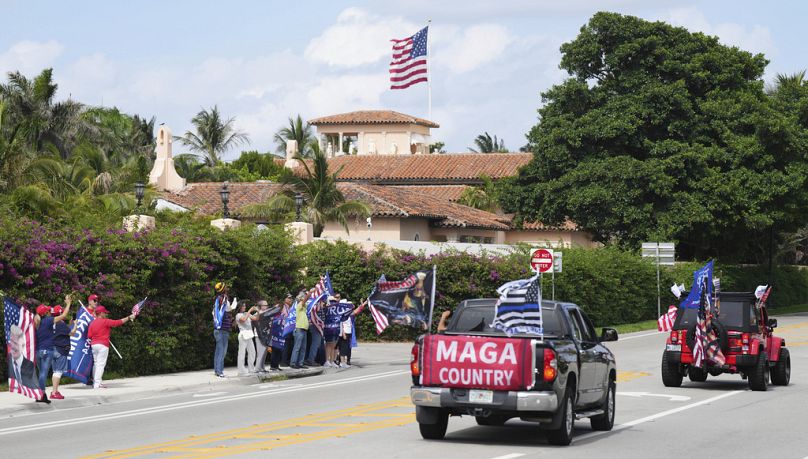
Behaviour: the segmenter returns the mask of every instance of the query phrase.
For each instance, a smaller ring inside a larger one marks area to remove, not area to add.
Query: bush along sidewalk
[[[117,329],[113,339],[125,359],[109,359],[108,371],[124,376],[143,375],[204,369],[210,367],[214,348],[211,319],[213,285],[220,281],[231,285],[231,292],[241,300],[278,302],[286,293],[315,286],[319,275],[329,270],[334,288],[355,303],[368,296],[375,281],[383,272],[389,280],[398,280],[417,270],[437,266],[437,281],[434,322],[444,310],[450,309],[466,298],[495,297],[496,288],[510,280],[529,277],[527,247],[519,248],[511,255],[452,253],[424,256],[382,247],[370,253],[346,242],[319,241],[303,246],[293,246],[291,236],[277,225],[262,231],[249,224],[224,233],[210,227],[208,220],[174,216],[161,218],[155,230],[131,233],[105,229],[78,229],[52,222],[0,217],[0,289],[28,305],[61,304],[66,293],[73,292],[84,300],[89,293],[97,293],[113,317],[124,317],[136,302],[148,295],[146,307],[133,326]],[[555,276],[555,298],[582,305],[598,326],[610,324],[632,324],[656,319],[656,267],[636,253],[609,247],[597,249],[564,248],[564,271]],[[769,300],[775,311],[777,307],[808,303],[808,271],[778,266],[773,273],[775,288]],[[768,276],[765,267],[724,266],[716,264],[716,276],[721,278],[724,291],[751,290]],[[410,341],[420,331],[393,325],[378,337],[370,314],[360,314],[356,325],[361,340]],[[690,284],[693,270],[704,263],[681,263],[661,271],[663,308],[676,301],[667,289],[674,282]],[[0,358],[0,381],[7,379],[5,353]],[[545,299],[551,296],[550,276],[543,279]],[[236,348],[236,333],[231,334],[231,347]],[[236,353],[231,351],[227,363],[232,365]]]

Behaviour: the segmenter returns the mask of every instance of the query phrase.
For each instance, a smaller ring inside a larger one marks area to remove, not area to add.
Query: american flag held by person
[[[543,331],[542,313],[541,306],[542,298],[540,284],[540,277],[537,275],[530,279],[512,282],[506,284],[499,288],[500,298],[496,306],[495,317],[491,327],[502,331],[509,335],[517,333],[524,333],[542,335]]]
[[[4,301],[4,326],[7,357],[9,364],[9,392],[17,393],[36,400],[43,398],[44,393],[38,386],[35,374],[36,346],[35,339],[34,314],[5,296]]]
[[[131,313],[136,317],[138,316],[141,311],[144,304],[148,297],[145,297],[145,298],[133,306]]]
[[[310,293],[307,305],[307,314],[311,323],[322,333],[323,332],[324,322],[318,313],[321,307],[322,301],[326,300],[329,296],[333,296],[333,290],[330,279],[330,274],[326,272],[325,276],[321,276],[320,280]]]
[[[389,70],[391,85],[391,89],[405,89],[411,86],[419,83],[428,81],[428,67],[427,63],[428,55],[427,51],[428,27],[425,27],[412,36],[404,39],[395,39],[391,40],[393,44],[392,49],[392,59]]]

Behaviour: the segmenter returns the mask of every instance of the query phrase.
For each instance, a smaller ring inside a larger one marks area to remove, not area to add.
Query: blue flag
[[[708,299],[713,297],[713,261],[711,260],[701,268],[695,271],[693,275],[693,283],[690,291],[688,295],[680,304],[680,308],[693,309],[698,309],[700,304],[703,293]]]
[[[293,333],[295,329],[296,325],[296,321],[297,307],[298,302],[296,299],[292,305],[291,305],[287,315],[284,321],[284,324],[282,334],[285,337]]]
[[[87,333],[90,323],[95,319],[84,306],[81,306],[76,320],[76,332],[70,336],[70,342],[69,365],[66,375],[85,384],[89,382],[92,374],[93,364],[93,359],[91,347],[87,337]]]

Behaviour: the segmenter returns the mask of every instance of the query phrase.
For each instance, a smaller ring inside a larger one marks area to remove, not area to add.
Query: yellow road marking
[[[808,327],[808,322],[802,322],[798,323],[784,326],[778,326],[775,330],[775,334],[778,332],[789,331],[795,329],[804,328]]]
[[[361,405],[346,409],[310,415],[302,417],[198,436],[191,436],[178,440],[142,446],[129,449],[108,451],[104,453],[85,457],[89,458],[125,458],[161,454],[166,454],[174,458],[212,458],[262,450],[266,450],[328,438],[343,437],[347,435],[390,427],[406,425],[414,421],[414,414],[408,397],[379,403]],[[298,432],[291,434],[272,433],[281,430],[293,430],[301,427],[320,430],[306,433]],[[380,419],[371,421],[340,422],[345,419],[366,417],[373,416]],[[381,410],[408,408],[406,413],[381,413]],[[234,445],[232,440],[246,440],[259,440]]]
[[[626,382],[642,377],[646,376],[650,376],[650,373],[644,372],[620,371],[617,372],[616,382]]]

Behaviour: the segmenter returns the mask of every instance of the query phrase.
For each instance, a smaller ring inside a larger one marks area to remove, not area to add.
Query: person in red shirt
[[[90,324],[87,335],[90,340],[92,347],[94,365],[93,370],[93,388],[107,388],[102,383],[102,378],[109,352],[111,329],[120,326],[129,321],[134,320],[134,314],[128,316],[117,320],[108,319],[108,310],[102,305],[95,306],[96,317]]]

